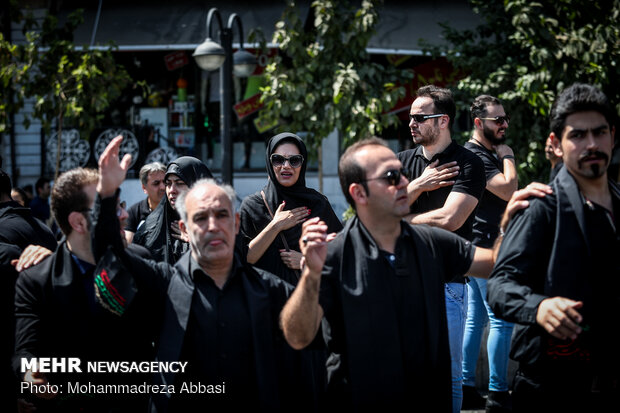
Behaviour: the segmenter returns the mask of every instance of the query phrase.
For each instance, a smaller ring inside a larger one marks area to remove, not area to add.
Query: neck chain
[[[479,145],[483,147],[483,148],[488,150],[485,145],[474,137],[472,135],[471,139],[478,143]]]

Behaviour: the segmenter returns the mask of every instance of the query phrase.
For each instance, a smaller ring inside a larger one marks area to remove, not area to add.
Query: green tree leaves
[[[409,72],[374,63],[365,51],[379,17],[378,9],[382,2],[375,0],[363,0],[359,8],[355,8],[350,1],[343,0],[317,0],[312,3],[314,18],[310,27],[305,27],[293,2],[288,4],[273,36],[273,42],[279,44],[279,53],[266,68],[266,86],[262,88],[267,118],[279,120],[282,130],[307,131],[306,143],[315,157],[321,141],[336,128],[343,137],[345,146],[357,140],[377,133],[384,128],[397,122],[396,116],[388,114],[389,110],[405,93],[404,88],[395,86],[399,80],[404,81],[412,76]]]
[[[520,163],[520,180],[524,185],[534,179],[543,180],[549,170],[543,155],[544,142],[549,133],[548,116],[552,102],[562,89],[577,81],[598,85],[613,102],[620,103],[619,72],[617,62],[620,55],[620,0],[606,0],[594,2],[587,0],[565,0],[532,2],[528,0],[506,0],[502,3],[479,0],[469,0],[472,6],[484,22],[474,30],[459,32],[444,24],[444,34],[449,43],[449,47],[433,49],[434,53],[445,53],[454,66],[469,75],[456,84],[456,94],[461,103],[467,105],[477,94],[486,93],[498,96],[511,114],[512,121],[507,135]]]

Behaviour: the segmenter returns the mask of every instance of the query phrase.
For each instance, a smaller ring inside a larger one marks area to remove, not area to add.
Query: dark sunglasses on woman
[[[287,160],[289,164],[292,168],[299,168],[302,164],[304,159],[302,155],[293,155],[289,157],[286,157],[282,155],[276,154],[272,154],[270,158],[271,164],[276,167],[282,167]]]

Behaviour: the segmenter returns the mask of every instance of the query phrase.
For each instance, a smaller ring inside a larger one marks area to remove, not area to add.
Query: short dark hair
[[[51,197],[51,211],[58,225],[65,236],[69,235],[72,229],[68,221],[68,217],[71,212],[85,212],[90,208],[88,196],[84,190],[84,187],[90,184],[96,184],[99,177],[98,171],[94,169],[79,168],[75,168],[64,173],[58,177],[53,187]]]
[[[560,140],[566,123],[566,118],[570,115],[578,112],[591,111],[595,111],[600,113],[604,116],[608,123],[610,128],[615,126],[617,115],[611,105],[606,95],[599,89],[593,85],[580,83],[575,83],[562,91],[553,104],[550,113],[550,129]]]
[[[487,107],[493,105],[502,105],[501,101],[497,98],[493,96],[489,95],[480,95],[475,98],[470,107],[470,111],[472,122],[476,118],[487,117],[488,113]]]
[[[46,183],[50,183],[50,179],[49,179],[45,177],[41,177],[36,181],[35,186],[35,190],[37,193],[38,195],[39,190],[43,188]]]
[[[10,197],[12,186],[11,178],[10,177],[4,170],[0,169],[0,195],[7,195]]]
[[[366,179],[366,171],[357,161],[354,155],[364,147],[372,145],[389,147],[386,141],[378,137],[373,136],[356,142],[347,148],[339,160],[338,171],[341,188],[347,201],[355,211],[356,208],[355,203],[348,190],[349,186],[353,183],[362,183],[367,194],[370,193],[366,182],[362,182]]]
[[[452,93],[449,89],[444,88],[440,88],[434,85],[426,85],[418,89],[416,93],[416,97],[430,97],[433,101],[433,103],[438,113],[442,113],[449,116],[449,131],[452,131],[453,122],[456,115],[456,107]]]

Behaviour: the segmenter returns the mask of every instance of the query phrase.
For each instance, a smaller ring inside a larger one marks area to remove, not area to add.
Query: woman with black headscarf
[[[299,276],[300,262],[302,257],[298,245],[301,232],[301,223],[309,218],[319,216],[328,226],[328,232],[339,232],[343,227],[333,210],[327,198],[315,190],[306,186],[305,175],[307,164],[307,150],[301,138],[291,133],[281,133],[271,138],[266,147],[266,161],[269,178],[263,190],[247,197],[242,203],[240,208],[242,237],[248,248],[247,262],[272,273],[296,286]]]
[[[155,261],[164,261],[173,265],[189,248],[188,243],[180,239],[178,221],[181,217],[173,206],[180,191],[186,191],[198,180],[204,178],[213,178],[211,171],[203,162],[196,158],[189,156],[183,156],[173,161],[168,164],[164,180],[166,184],[166,194],[154,211],[149,214],[144,223],[138,230],[133,239],[133,243],[147,247]]]

